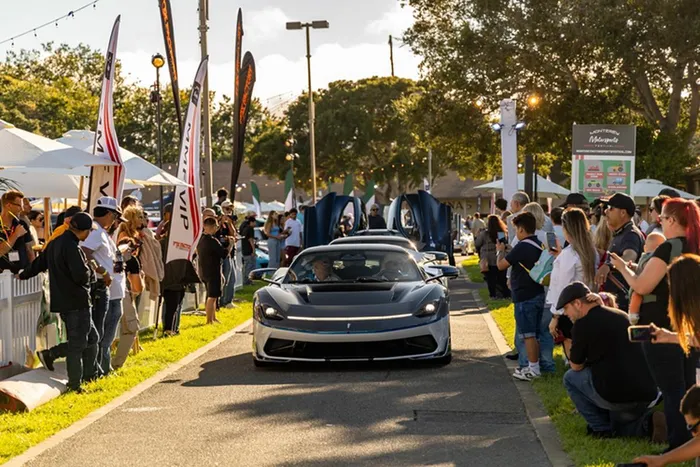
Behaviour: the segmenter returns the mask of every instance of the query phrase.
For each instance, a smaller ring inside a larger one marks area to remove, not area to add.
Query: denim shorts
[[[529,338],[536,337],[539,329],[544,308],[545,294],[540,294],[532,298],[524,301],[514,303],[516,325],[518,333],[524,338]]]

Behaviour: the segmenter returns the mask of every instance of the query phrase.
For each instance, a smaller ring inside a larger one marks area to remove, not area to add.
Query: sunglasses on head
[[[697,430],[698,426],[700,426],[700,421],[697,422],[693,424],[687,424],[687,429],[690,433],[694,435],[696,430]]]

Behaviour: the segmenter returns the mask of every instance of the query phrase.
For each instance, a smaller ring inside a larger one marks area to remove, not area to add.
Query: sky
[[[412,23],[412,12],[407,8],[401,8],[398,0],[238,0],[209,0],[209,22],[210,88],[220,96],[233,94],[233,68],[234,38],[237,9],[242,7],[244,28],[243,53],[250,51],[255,56],[257,75],[254,93],[269,108],[283,106],[307,88],[305,37],[304,31],[287,31],[284,24],[288,21],[328,20],[331,28],[311,31],[312,85],[314,89],[325,87],[330,81],[390,75],[388,36],[399,37]],[[149,58],[156,52],[165,53],[157,0],[99,0],[95,7],[90,7],[59,23],[33,32],[10,43],[0,44],[0,58],[4,59],[7,50],[32,49],[47,41],[72,45],[84,43],[101,51],[106,47],[114,19],[121,13],[121,25],[117,55],[129,80],[150,86],[156,78]],[[4,2],[0,19],[0,41],[34,28],[84,5],[91,0],[26,0],[22,2]],[[200,59],[198,31],[198,0],[171,0],[181,87],[189,87]],[[420,59],[398,40],[394,41],[395,74],[400,77],[418,79]],[[161,84],[169,82],[166,68],[161,76]]]

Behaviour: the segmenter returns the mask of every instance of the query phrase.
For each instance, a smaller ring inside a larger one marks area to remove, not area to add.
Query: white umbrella
[[[696,199],[697,196],[664,184],[661,181],[653,179],[642,179],[635,182],[633,190],[636,204],[643,204],[646,202],[643,198],[650,198],[658,195],[660,191],[667,188],[676,190],[682,198],[689,199]]]
[[[120,147],[120,152],[126,172],[125,177],[134,183],[146,186],[188,186],[185,182],[152,164],[141,157],[125,149]],[[70,130],[56,141],[87,152],[91,153],[94,142],[94,132],[87,130]],[[78,175],[89,176],[89,171],[83,171],[84,172],[72,174]]]
[[[537,193],[539,197],[546,198],[564,199],[571,191],[546,179],[538,175],[537,176]],[[503,191],[503,180],[498,180],[477,186],[472,189],[489,193],[498,193]],[[524,173],[523,175],[522,173],[517,175],[518,190],[522,191],[525,187]]]
[[[117,165],[106,158],[93,156],[64,144],[18,128],[7,122],[0,120],[0,168],[30,167],[35,172],[53,173],[57,169],[65,170],[97,165]]]
[[[263,202],[261,206],[261,210],[265,212],[276,211],[284,211],[284,204],[276,200],[274,201],[269,203]]]

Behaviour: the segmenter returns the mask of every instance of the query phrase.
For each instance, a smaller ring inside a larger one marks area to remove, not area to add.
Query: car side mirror
[[[249,273],[249,279],[252,281],[262,281],[276,284],[277,282],[268,277],[274,275],[276,268],[262,268],[260,269],[255,269]]]
[[[448,265],[433,265],[429,266],[433,269],[436,269],[440,271],[440,274],[436,277],[446,277],[452,279],[459,277],[459,270],[457,267]]]
[[[448,260],[448,256],[447,253],[438,251],[426,251],[425,254],[428,254],[433,256],[433,260],[431,261],[444,261]]]

